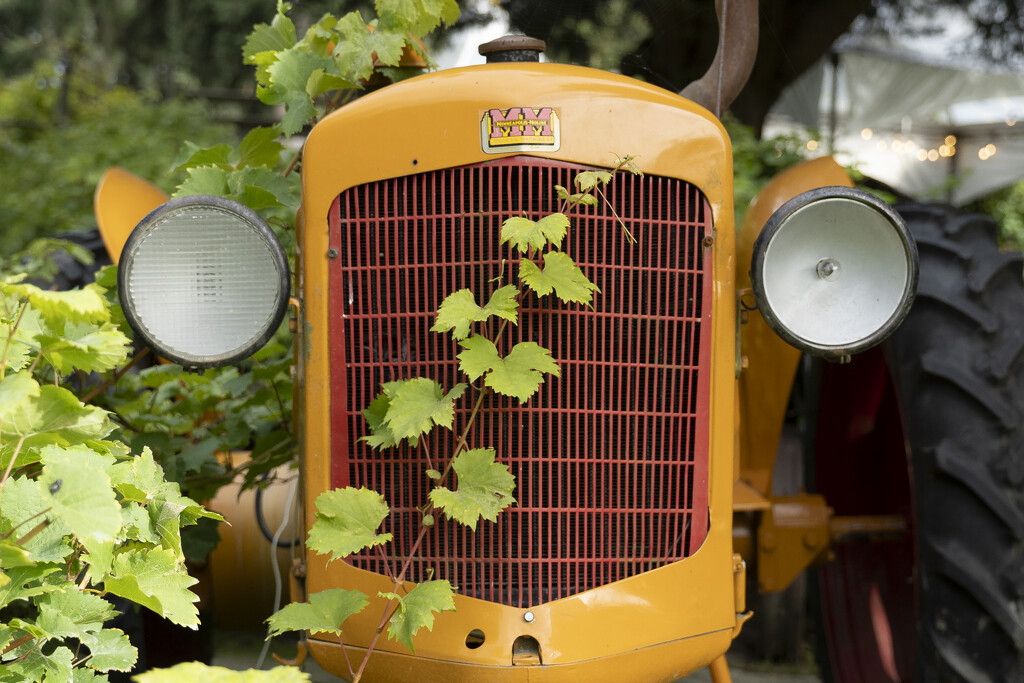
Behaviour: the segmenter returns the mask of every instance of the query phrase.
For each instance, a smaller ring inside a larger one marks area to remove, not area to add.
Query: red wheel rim
[[[917,629],[916,553],[913,532],[913,499],[911,463],[894,389],[882,352],[877,348],[860,355],[847,365],[824,364],[818,412],[814,480],[817,491],[823,494],[837,516],[898,515],[907,518],[910,531],[898,538],[847,538],[835,544],[835,560],[824,567],[819,575],[822,624],[834,680],[843,683],[881,683],[912,680]]]

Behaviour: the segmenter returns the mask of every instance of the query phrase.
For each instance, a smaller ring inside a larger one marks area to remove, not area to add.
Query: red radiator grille
[[[528,403],[488,395],[469,436],[469,447],[492,446],[516,477],[518,505],[504,511],[497,523],[481,522],[476,533],[442,518],[426,537],[408,579],[447,578],[465,595],[513,606],[530,606],[571,595],[690,556],[707,534],[707,355],[699,352],[710,336],[710,259],[705,264],[701,239],[711,232],[711,211],[701,192],[683,180],[619,174],[610,186],[609,199],[638,241],[632,246],[606,206],[578,211],[563,248],[601,289],[591,309],[525,296],[519,325],[504,331],[505,344],[531,339],[549,348],[561,367],[561,379],[549,378]],[[455,346],[448,335],[429,332],[435,310],[445,295],[468,286],[481,302],[517,270],[498,241],[501,222],[512,214],[538,218],[556,209],[553,185],[568,187],[579,168],[524,156],[367,184],[345,191],[332,206],[329,244],[339,252],[330,269],[332,485],[369,487],[382,492],[393,509],[386,528],[396,536],[387,553],[393,563],[405,558],[416,536],[428,487],[426,450],[406,447],[378,453],[356,439],[368,433],[361,412],[379,392],[381,382],[420,376],[436,379],[447,389],[459,381]],[[426,441],[432,456],[454,449],[457,434],[438,428]],[[354,565],[383,573],[380,556],[368,553],[349,558]],[[456,412],[456,429],[465,424],[471,404]]]

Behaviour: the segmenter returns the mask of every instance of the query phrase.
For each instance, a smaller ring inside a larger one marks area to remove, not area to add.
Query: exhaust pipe
[[[689,84],[681,91],[681,95],[710,110],[720,117],[740,92],[749,78],[756,58],[758,39],[758,0],[716,0],[716,10],[719,26],[719,40],[714,60],[706,73],[699,79]]]

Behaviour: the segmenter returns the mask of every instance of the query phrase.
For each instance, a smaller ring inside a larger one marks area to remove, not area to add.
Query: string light
[[[873,136],[873,131],[869,128],[863,128],[860,134],[863,140],[870,140]]]
[[[816,151],[818,148],[818,141],[814,140],[809,140],[806,144],[806,148],[810,151]]]

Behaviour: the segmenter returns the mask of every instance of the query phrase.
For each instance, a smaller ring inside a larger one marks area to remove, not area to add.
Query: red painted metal
[[[881,346],[855,356],[849,365],[825,363],[819,400],[814,481],[817,493],[823,493],[837,515],[897,515],[907,518],[910,533],[891,539],[849,538],[835,547],[836,559],[821,569],[819,576],[824,631],[835,680],[847,683],[896,683],[913,679],[917,626],[916,563],[910,462],[897,402]]]
[[[476,532],[441,518],[426,538],[409,573],[414,582],[433,574],[450,580],[464,594],[507,605],[531,606],[577,593],[687,557],[699,548],[708,531],[708,358],[711,275],[702,240],[711,233],[711,211],[701,192],[681,180],[621,174],[609,187],[610,201],[638,241],[632,245],[606,206],[576,211],[563,248],[601,289],[592,309],[526,295],[518,324],[503,331],[504,353],[518,340],[534,340],[550,349],[561,368],[561,379],[549,378],[528,403],[489,394],[473,425],[467,445],[494,448],[516,477],[518,504],[503,512],[497,523],[481,522]],[[498,239],[502,221],[512,215],[538,218],[558,208],[554,185],[570,186],[578,167],[523,156],[366,184],[343,192],[330,212],[330,243],[339,254],[330,267],[331,473],[333,486],[366,486],[381,491],[393,509],[386,528],[396,536],[386,553],[392,561],[406,556],[414,540],[430,482],[422,472],[455,446],[458,434],[439,428],[424,440],[426,447],[373,451],[357,439],[368,432],[360,411],[379,393],[382,382],[419,376],[435,378],[447,389],[458,382],[457,347],[448,335],[429,332],[435,310],[445,295],[469,287],[481,301],[515,274],[516,265]],[[383,573],[380,555],[369,553],[349,558],[356,566]],[[470,388],[471,399],[456,414],[456,429],[464,425],[477,394]]]

